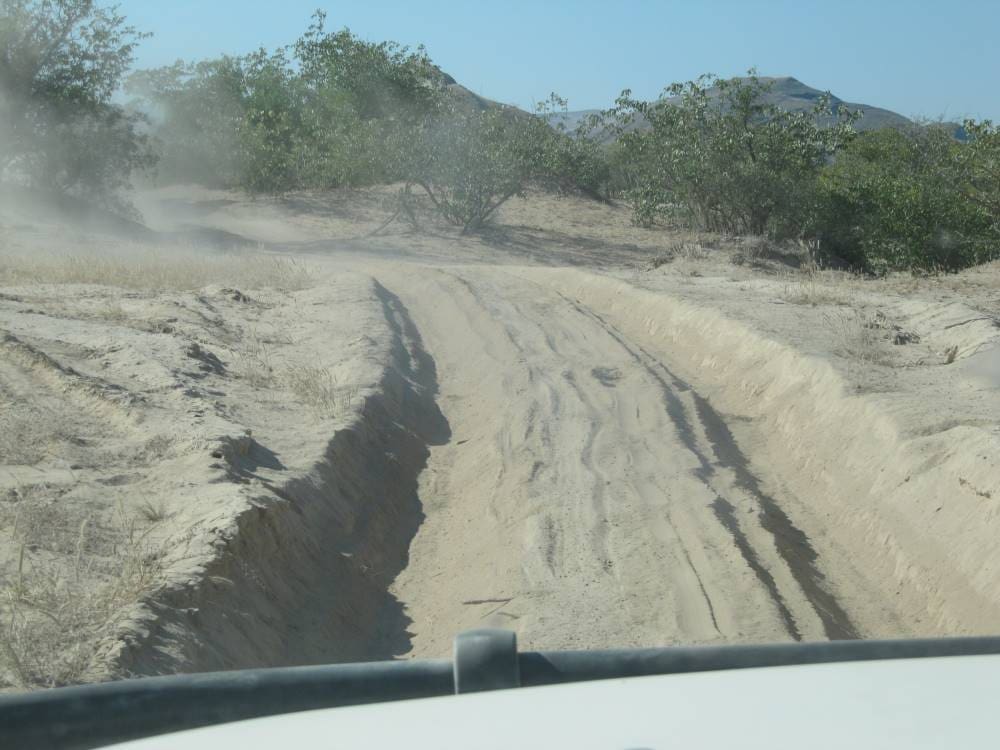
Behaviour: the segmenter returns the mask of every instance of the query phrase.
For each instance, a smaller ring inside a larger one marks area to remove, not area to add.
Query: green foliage
[[[990,217],[990,231],[994,237],[1000,235],[1000,127],[987,120],[979,122],[968,120],[962,126],[968,142],[967,146],[956,150],[963,178],[963,192],[967,199]]]
[[[179,61],[171,66],[135,72],[126,80],[125,90],[134,97],[132,106],[146,110],[155,124],[156,145],[160,158],[157,168],[157,175],[169,182],[195,182],[212,186],[234,185],[238,183],[238,132],[243,114],[244,75],[241,62],[236,58],[224,57],[219,59],[190,64]]]
[[[137,105],[159,120],[156,134],[164,157],[160,176],[168,180],[190,180],[240,187],[253,192],[278,192],[299,188],[326,188],[399,179],[399,165],[390,146],[432,109],[440,94],[442,77],[421,49],[414,52],[390,42],[370,43],[356,38],[347,29],[327,34],[323,14],[318,12],[307,32],[293,47],[271,52],[262,49],[242,57],[173,66],[134,74],[127,83]]]
[[[448,80],[420,47],[413,51],[392,42],[371,43],[355,37],[348,29],[327,33],[321,11],[301,38],[290,48],[193,64],[184,63],[134,74],[127,83],[137,109],[145,110],[157,122],[156,137],[162,156],[159,175],[169,181],[191,180],[271,193],[302,188],[325,188],[402,180],[422,187],[444,218],[470,232],[481,227],[505,201],[534,182],[555,190],[577,190],[598,197],[607,186],[607,164],[597,145],[549,128],[542,119],[509,108],[484,106],[449,91]],[[548,105],[566,106],[553,95]]]
[[[414,51],[390,41],[373,43],[360,40],[346,28],[336,32],[325,32],[325,13],[318,11],[305,35],[294,44],[295,56],[301,65],[301,76],[313,91],[335,90],[343,93],[360,120],[406,120],[412,122],[420,118],[437,105],[444,78],[421,46]]]
[[[721,80],[710,77],[668,87],[660,99],[651,103],[637,101],[626,91],[604,121],[612,120],[618,140],[609,157],[613,180],[632,205],[636,222],[647,226],[664,216],[678,217],[702,229],[728,233],[818,239],[821,254],[872,273],[896,269],[953,270],[997,257],[1000,246],[1000,132],[990,123],[965,122],[966,143],[956,139],[948,127],[918,124],[909,129],[879,129],[859,135],[853,129],[854,116],[841,109],[831,126],[829,99],[821,99],[811,112],[788,112],[768,103],[769,85],[751,73],[746,79]]]
[[[637,223],[648,225],[664,214],[679,213],[700,228],[729,233],[787,235],[796,233],[812,211],[815,178],[832,154],[852,136],[851,117],[842,111],[834,127],[820,127],[814,116],[831,112],[828,99],[819,100],[813,112],[787,112],[765,101],[770,85],[751,72],[747,78],[723,80],[708,76],[690,82],[672,84],[656,102],[642,102],[625,90],[610,114],[619,137],[619,160]],[[635,128],[637,120],[645,121],[649,128]]]
[[[877,273],[895,269],[954,270],[997,257],[1000,246],[1000,140],[992,124],[968,122],[966,127],[971,139],[967,144],[956,140],[946,128],[934,125],[872,131],[859,136],[822,175],[820,184],[822,212],[816,224],[823,251],[843,259],[857,267]]]
[[[252,192],[280,192],[297,186],[301,177],[297,155],[297,148],[303,137],[305,131],[303,92],[283,49],[271,54],[262,49],[240,60],[242,79],[242,115],[237,127],[241,172],[240,176],[241,186]]]
[[[563,127],[551,128],[544,117],[556,108],[566,109],[566,102],[553,93],[548,100],[537,107],[539,117],[508,107],[499,106],[483,108],[446,95],[436,102],[436,109],[413,130],[407,127],[398,152],[407,180],[422,187],[442,216],[466,232],[482,229],[502,205],[513,196],[522,196],[530,185],[561,192],[578,192],[602,199],[607,185],[607,163],[599,147],[586,139],[570,138]]]
[[[543,121],[502,108],[472,110],[454,103],[424,120],[413,138],[406,142],[401,158],[408,180],[420,186],[444,218],[462,228],[463,233],[480,229],[500,206],[513,196],[522,194],[532,177],[539,172],[548,127]]]
[[[572,134],[568,133],[564,123],[564,117],[552,117],[568,110],[567,101],[552,92],[548,99],[535,107],[539,118],[554,124],[553,133],[542,133],[542,162],[537,179],[546,187],[562,192],[577,192],[599,200],[607,200],[611,179],[611,168],[606,150],[596,139],[592,138],[587,124],[583,124]]]
[[[576,191],[600,198],[607,182],[607,164],[597,145],[584,139],[574,139],[561,130],[550,127],[545,119],[508,107],[497,106],[481,109],[461,100],[444,97],[420,124],[404,128],[397,153],[407,180],[420,186],[443,217],[466,233],[483,228],[499,208],[512,197],[524,195],[530,185],[556,191]],[[538,110],[543,114],[552,106],[566,106],[554,93]]]
[[[121,188],[127,186],[133,170],[150,167],[154,160],[141,129],[142,119],[113,104],[111,98],[132,61],[135,47],[143,37],[113,9],[98,7],[93,0],[0,0],[0,177],[56,191],[75,192],[114,203]]]

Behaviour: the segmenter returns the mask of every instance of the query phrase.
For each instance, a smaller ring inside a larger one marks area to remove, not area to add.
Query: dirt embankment
[[[9,286],[0,301],[0,585],[4,591],[0,687],[26,688],[122,676],[375,658],[406,651],[406,619],[387,587],[407,561],[409,543],[423,516],[416,489],[430,444],[447,440],[448,426],[435,403],[436,371],[400,301],[366,275],[341,273],[294,290],[208,286],[195,291],[134,290],[79,284]],[[190,268],[164,259],[165,280],[198,283],[218,265],[192,256]],[[95,258],[125,282],[142,276],[141,260]],[[56,257],[39,260],[45,273],[91,273]]]
[[[423,518],[416,482],[428,455],[427,445],[447,441],[450,428],[434,402],[437,385],[433,360],[424,352],[419,336],[398,299],[377,283],[375,289],[391,333],[389,359],[380,380],[347,426],[337,430],[307,473],[262,483],[247,494],[249,505],[216,539],[216,556],[191,583],[157,593],[147,631],[123,644],[115,658],[118,671],[143,674],[350,661],[387,658],[406,649],[406,617],[399,602],[389,595],[387,587],[407,562],[409,543]],[[235,481],[252,472],[256,458],[254,447],[244,453],[230,444],[223,455]]]

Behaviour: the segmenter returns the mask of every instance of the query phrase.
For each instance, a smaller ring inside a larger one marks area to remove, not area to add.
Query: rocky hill
[[[789,111],[798,112],[811,110],[824,92],[809,86],[792,77],[761,77],[760,80],[772,84],[772,88],[766,96],[764,101]],[[893,111],[871,105],[844,101],[831,93],[831,104],[836,107],[843,103],[850,111],[859,111],[863,114],[856,124],[858,130],[869,130],[887,127],[898,127],[912,124],[911,120]],[[570,130],[574,130],[578,125],[591,115],[599,113],[597,109],[571,111],[550,116],[550,121],[554,123],[561,122]],[[832,122],[833,116],[821,118],[821,121]],[[643,128],[645,123],[638,122],[636,127]]]

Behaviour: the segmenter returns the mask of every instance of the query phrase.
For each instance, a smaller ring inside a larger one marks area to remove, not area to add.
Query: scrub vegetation
[[[240,189],[259,195],[401,182],[400,204],[419,196],[445,221],[465,233],[483,230],[506,201],[534,187],[628,201],[640,226],[675,225],[732,235],[808,241],[818,261],[866,272],[955,270],[996,258],[1000,244],[1000,132],[993,123],[968,121],[958,130],[931,123],[859,131],[855,126],[863,114],[819,97],[813,111],[787,111],[766,98],[772,84],[754,74],[729,80],[709,76],[667,86],[657,101],[640,101],[626,89],[613,108],[591,118],[573,133],[551,125],[567,104],[555,94],[532,114],[469,93],[435,65],[426,49],[363,40],[347,29],[327,30],[325,13],[317,12],[301,37],[289,46],[129,73],[136,48],[144,37],[119,14],[90,0],[2,0],[0,14],[0,179],[40,189],[82,195],[128,211],[125,189],[134,177]],[[113,95],[124,88],[128,104]]]

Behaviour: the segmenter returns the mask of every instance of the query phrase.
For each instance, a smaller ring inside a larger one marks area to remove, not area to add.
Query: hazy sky
[[[413,46],[423,43],[436,63],[466,86],[487,97],[528,108],[554,90],[569,99],[571,110],[609,106],[622,88],[630,87],[636,95],[651,99],[670,81],[691,79],[704,71],[734,76],[755,65],[762,75],[791,75],[816,88],[828,89],[845,100],[884,107],[908,116],[987,117],[1000,121],[1000,0],[776,0],[772,2],[633,0],[505,0],[453,2],[373,0],[335,3],[310,0],[118,0],[130,22],[155,34],[139,50],[139,66],[155,66],[181,58],[198,58],[289,44],[306,28],[311,13],[320,6],[328,12],[328,28],[347,26],[360,37],[375,41],[390,39]]]

